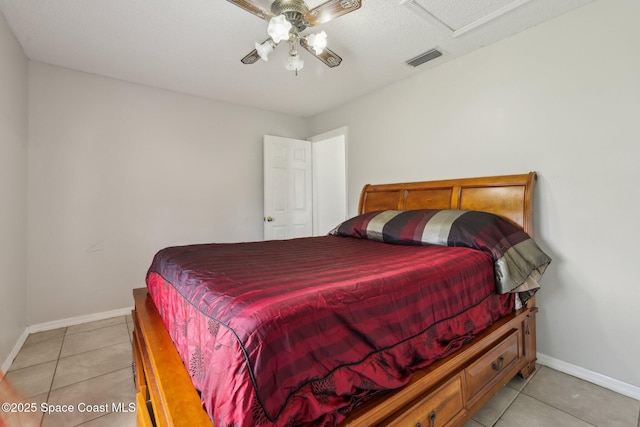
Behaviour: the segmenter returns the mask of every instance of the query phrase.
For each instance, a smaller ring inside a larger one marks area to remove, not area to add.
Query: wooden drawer
[[[464,404],[462,384],[462,375],[458,374],[438,388],[432,393],[415,403],[409,406],[406,411],[385,425],[392,426],[423,427],[442,427],[451,425],[453,421],[457,421],[464,412]]]
[[[484,387],[490,384],[495,384],[503,374],[507,372],[512,364],[517,362],[520,356],[520,351],[519,347],[520,339],[520,331],[514,328],[498,345],[480,357],[465,369],[465,377],[467,389],[467,398],[470,399]]]

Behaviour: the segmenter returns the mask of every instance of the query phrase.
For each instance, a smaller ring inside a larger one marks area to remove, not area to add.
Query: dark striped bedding
[[[513,294],[499,295],[495,293],[494,270],[491,255],[468,248],[429,246],[404,246],[338,236],[248,243],[195,245],[167,248],[157,253],[146,277],[150,293],[202,398],[204,406],[217,426],[282,425],[336,425],[355,406],[372,396],[407,383],[412,372],[449,354],[491,324],[513,310]]]

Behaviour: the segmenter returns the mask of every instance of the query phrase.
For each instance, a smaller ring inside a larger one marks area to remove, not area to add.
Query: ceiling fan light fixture
[[[277,44],[284,40],[289,40],[292,24],[289,22],[284,14],[282,14],[277,16],[270,19],[268,26],[267,31],[272,40]]]
[[[255,44],[255,48],[258,54],[262,60],[268,62],[268,55],[273,52],[275,45],[271,40],[272,39],[270,39],[261,44],[260,45],[257,41]]]
[[[300,58],[300,57],[297,53],[294,55],[290,55],[288,61],[286,65],[286,69],[290,71],[295,71],[296,73],[304,67],[304,60]]]
[[[323,31],[317,34],[311,34],[307,36],[307,42],[309,46],[313,49],[316,55],[321,55],[324,50],[327,46],[327,34]]]
[[[244,64],[254,64],[260,59],[267,61],[268,56],[283,41],[287,41],[290,46],[288,62],[285,64],[287,69],[297,72],[303,68],[304,62],[297,53],[295,45],[298,44],[330,68],[338,67],[343,59],[327,47],[327,34],[323,31],[313,34],[303,35],[308,28],[323,24],[344,15],[360,9],[363,0],[312,0],[317,3],[310,9],[305,0],[227,0],[237,6],[267,21],[267,32],[269,36],[269,43],[255,44],[255,49],[240,60]]]

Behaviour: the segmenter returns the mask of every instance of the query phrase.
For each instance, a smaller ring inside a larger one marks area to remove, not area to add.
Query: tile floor
[[[39,410],[42,404],[52,405],[73,405],[74,412],[40,413],[42,427],[70,427],[79,425],[89,427],[133,427],[136,423],[135,412],[126,412],[130,403],[135,403],[135,387],[133,381],[131,365],[132,361],[131,334],[133,327],[130,315],[113,318],[29,335],[26,341],[6,375],[16,389],[30,402],[36,403]]]
[[[21,393],[40,408],[43,402],[49,405],[72,405],[77,409],[83,404],[83,411],[76,410],[72,413],[40,414],[42,427],[102,426],[124,427],[135,426],[135,413],[123,411],[112,411],[112,403],[126,409],[134,400],[134,387],[131,371],[131,339],[132,325],[129,315],[30,335],[6,376]],[[515,378],[464,427],[589,427],[640,427],[640,402],[546,367],[541,367],[527,380]]]

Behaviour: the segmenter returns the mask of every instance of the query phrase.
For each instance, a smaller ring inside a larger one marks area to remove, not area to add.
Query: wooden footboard
[[[466,422],[518,373],[526,378],[535,368],[536,355],[535,338],[535,298],[531,298],[526,307],[500,320],[452,355],[416,373],[408,385],[378,397],[356,408],[341,425],[350,426],[396,425],[459,426]],[[202,407],[199,397],[152,300],[148,295],[146,288],[134,289],[135,308],[132,314],[135,328],[133,341],[134,371],[137,394],[138,426],[213,426],[212,422]]]

